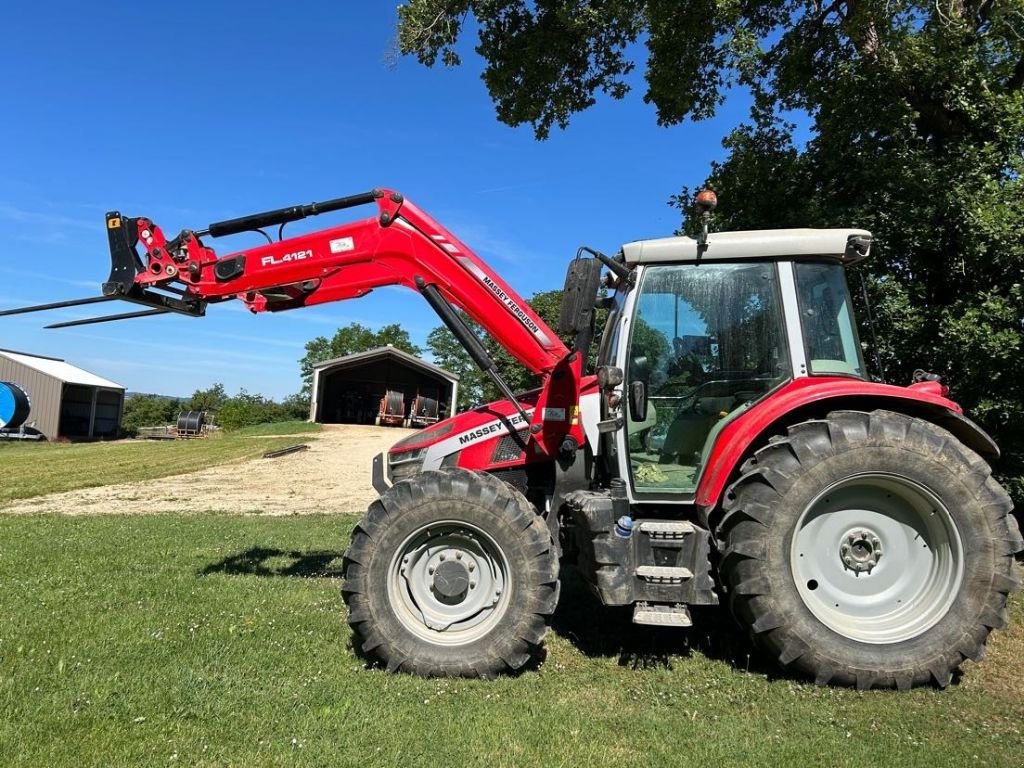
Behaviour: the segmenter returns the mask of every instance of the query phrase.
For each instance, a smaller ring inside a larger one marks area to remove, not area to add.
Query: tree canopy
[[[399,8],[399,47],[428,65],[460,63],[458,38],[472,28],[485,66],[482,74],[503,123],[531,125],[540,139],[603,95],[622,99],[630,90],[632,70],[643,66],[645,96],[662,126],[712,116],[733,87],[745,88],[754,96],[750,118],[725,137],[726,157],[707,176],[721,200],[716,226],[729,229],[795,226],[864,227],[876,236],[873,258],[860,267],[875,307],[879,338],[877,349],[890,380],[906,384],[914,367],[945,374],[955,397],[995,435],[1005,453],[1000,473],[1018,502],[1024,501],[1024,379],[1020,376],[1024,331],[1024,0],[938,3],[870,0],[734,2],[654,0],[409,0]],[[683,212],[685,229],[693,226],[691,191],[699,179],[679,179],[683,190],[672,200]],[[809,119],[809,139],[792,122]]]
[[[463,408],[496,400],[503,397],[491,380],[482,373],[452,333],[444,325],[434,329],[427,338],[427,346],[438,365],[460,376],[458,405]],[[498,371],[508,382],[513,391],[522,391],[538,386],[540,382],[505,350],[477,324],[467,317],[463,316],[468,325],[480,338],[489,354],[495,361]],[[529,301],[531,307],[550,327],[556,327],[560,311],[562,290],[552,290],[535,293]]]

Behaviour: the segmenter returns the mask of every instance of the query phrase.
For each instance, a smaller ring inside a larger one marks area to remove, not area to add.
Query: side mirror
[[[642,422],[646,420],[647,416],[646,384],[641,380],[631,382],[629,389],[629,401],[630,417],[633,422]]]
[[[593,322],[596,298],[600,283],[602,263],[595,259],[577,259],[570,263],[566,276],[561,304],[558,328],[560,334],[575,334],[588,330]]]
[[[623,371],[619,368],[614,366],[600,366],[596,372],[598,384],[601,390],[605,391],[609,391],[620,385],[624,379]]]

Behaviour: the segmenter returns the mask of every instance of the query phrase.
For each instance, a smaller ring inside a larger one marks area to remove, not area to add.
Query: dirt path
[[[318,513],[361,514],[376,496],[370,482],[371,462],[374,455],[387,449],[411,431],[402,429],[345,425],[326,425],[321,433],[297,435],[295,441],[309,444],[309,450],[274,459],[258,459],[228,464],[197,472],[166,478],[58,493],[18,502],[0,509],[5,514],[52,512],[68,514],[193,513],[213,512],[247,514],[286,515]]]

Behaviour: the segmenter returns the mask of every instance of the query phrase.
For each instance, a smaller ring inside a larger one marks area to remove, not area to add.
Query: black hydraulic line
[[[198,235],[208,234],[213,237],[220,237],[273,225],[280,225],[312,216],[362,205],[374,202],[381,194],[376,190],[325,201],[261,212],[210,224],[207,229],[196,233]]]
[[[471,356],[483,373],[491,379],[505,398],[511,402],[525,421],[529,422],[529,417],[515,396],[510,387],[497,370],[495,361],[489,355],[478,338],[468,327],[455,310],[440,293],[436,286],[426,284],[422,277],[416,277],[416,285],[427,301]]]
[[[861,288],[866,310],[869,327],[872,335],[872,349],[875,362],[882,383],[885,383],[885,373],[879,350],[877,334],[871,305],[867,289],[865,275],[861,271],[860,278]]]
[[[594,249],[587,246],[582,246],[578,251],[577,258],[580,252],[586,252],[591,254],[605,265],[610,270],[620,278],[628,278],[630,274],[631,270],[623,264]]]
[[[0,311],[0,316],[7,316],[33,312],[77,306],[103,302],[121,298],[120,296],[112,295],[104,295],[72,300],[36,305],[5,310]]]
[[[56,323],[45,326],[44,329],[54,329],[108,322],[112,321],[128,319],[167,314],[172,311],[168,309],[154,309],[150,310],[117,314]]]

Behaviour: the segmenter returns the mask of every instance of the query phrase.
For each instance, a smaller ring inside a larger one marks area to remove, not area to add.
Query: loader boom
[[[399,285],[421,292],[423,285],[435,285],[444,297],[476,321],[522,364],[537,375],[549,374],[568,353],[568,349],[536,313],[466,245],[401,195],[387,190],[379,190],[352,199],[376,201],[380,215],[220,256],[201,245],[197,234],[188,233],[176,243],[179,255],[171,253],[160,230],[145,220],[139,220],[139,239],[146,244],[150,270],[136,276],[136,285],[145,286],[182,285],[188,296],[207,301],[237,297],[254,312],[279,311],[365,296],[377,287]],[[244,230],[215,225],[209,227],[212,237]],[[169,277],[167,267],[177,268]]]
[[[148,311],[61,323],[65,326],[172,312],[200,316],[208,304],[238,298],[253,312],[276,312],[365,296],[375,288],[401,285],[421,293],[525,417],[525,413],[498,374],[479,341],[469,332],[453,306],[474,320],[520,363],[545,381],[532,419],[531,432],[541,452],[550,455],[561,448],[567,435],[578,445],[583,441],[582,428],[568,417],[578,405],[582,361],[504,280],[444,227],[397,192],[379,189],[330,201],[258,213],[215,223],[200,231],[184,230],[171,240],[149,218],[130,218],[113,211],[106,218],[113,267],[102,295],[69,304],[121,299],[153,308]],[[284,224],[306,217],[367,204],[377,204],[378,215],[281,240]],[[246,231],[259,231],[269,242],[220,257],[201,238],[224,236]],[[279,224],[279,240],[275,242],[260,228]],[[2,312],[6,314],[52,308],[55,304]],[[552,423],[545,429],[545,412]]]

